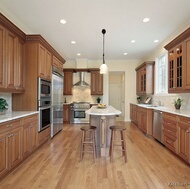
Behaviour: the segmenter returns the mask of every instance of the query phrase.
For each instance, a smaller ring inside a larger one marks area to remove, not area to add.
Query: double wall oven
[[[70,108],[71,112],[70,119],[70,123],[89,123],[89,115],[84,112],[90,108],[90,103],[88,102],[74,102],[72,103],[71,104]]]
[[[40,132],[45,129],[49,127],[50,127],[51,123],[51,110],[52,106],[51,99],[51,81],[45,80],[39,77],[38,80],[38,102],[39,120],[39,124],[38,132]]]

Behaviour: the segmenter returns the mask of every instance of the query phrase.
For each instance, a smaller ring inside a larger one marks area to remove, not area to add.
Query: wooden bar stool
[[[94,162],[95,162],[97,154],[96,145],[96,139],[95,135],[96,127],[94,126],[82,126],[80,129],[82,130],[82,134],[81,147],[80,157],[80,161],[82,161],[83,155],[85,152],[89,152],[93,153]],[[89,145],[87,146],[93,148],[90,150],[85,149],[85,145]],[[86,135],[89,134],[89,136]]]
[[[123,126],[110,126],[111,131],[111,135],[110,150],[110,161],[113,162],[113,154],[114,146],[122,146],[122,150],[125,160],[125,164],[127,161],[127,154],[126,149],[125,134],[125,130],[127,129]],[[115,137],[116,132],[120,132],[121,138],[120,140],[116,140],[114,139]],[[121,144],[115,144],[116,141],[121,141]]]

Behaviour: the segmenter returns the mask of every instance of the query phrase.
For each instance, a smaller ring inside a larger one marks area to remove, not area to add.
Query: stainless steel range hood
[[[79,74],[79,81],[72,86],[80,86],[85,87],[89,86],[89,84],[85,82],[84,78],[85,80],[85,72],[78,72]]]

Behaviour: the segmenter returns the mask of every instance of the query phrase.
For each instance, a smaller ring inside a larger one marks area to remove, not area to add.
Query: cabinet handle
[[[169,131],[168,129],[167,131],[171,133],[170,129]]]
[[[190,121],[186,122],[189,124],[190,124]]]
[[[12,124],[8,125],[6,126],[8,127],[12,127]]]
[[[170,144],[172,142],[170,140],[166,140],[166,142]]]
[[[172,124],[168,122],[167,125],[171,125]]]
[[[190,130],[185,131],[188,133],[190,133]]]
[[[11,134],[7,137],[9,138],[13,136],[13,134]]]

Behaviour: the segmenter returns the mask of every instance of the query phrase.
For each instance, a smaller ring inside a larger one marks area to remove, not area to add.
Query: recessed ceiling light
[[[131,40],[131,43],[135,43],[135,40]]]
[[[81,56],[81,54],[79,53],[77,53],[77,56]]]
[[[60,21],[61,24],[66,24],[66,20],[62,19]]]
[[[73,44],[77,43],[75,41],[71,41],[72,45]]]
[[[124,53],[124,55],[127,55],[129,53]]]
[[[154,40],[154,43],[156,43],[160,40]]]
[[[146,23],[147,22],[151,19],[148,18],[144,18],[143,21],[144,22]]]

